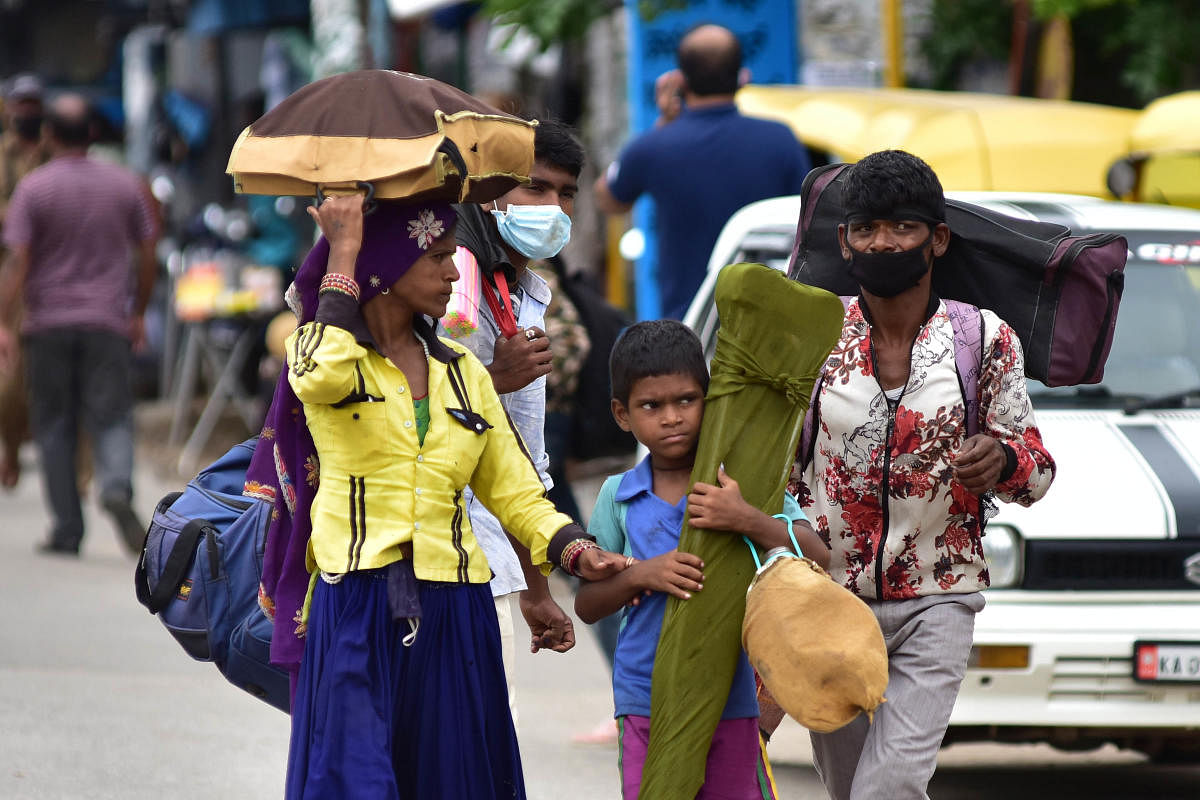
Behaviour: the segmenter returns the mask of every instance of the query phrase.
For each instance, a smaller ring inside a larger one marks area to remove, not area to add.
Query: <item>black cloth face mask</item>
[[[36,141],[40,138],[43,119],[41,116],[26,116],[22,117],[16,117],[12,120],[14,129],[19,137],[28,141]]]
[[[891,298],[917,285],[930,267],[925,256],[925,250],[932,240],[933,230],[920,246],[907,250],[883,252],[862,252],[848,246],[850,253],[848,272],[858,283],[863,290],[876,297]]]

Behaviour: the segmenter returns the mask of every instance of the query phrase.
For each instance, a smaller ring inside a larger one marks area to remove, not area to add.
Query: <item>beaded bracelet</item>
[[[571,568],[571,562],[576,552],[582,545],[583,539],[577,539],[572,541],[565,547],[560,556],[560,565],[568,574],[575,575]]]
[[[357,301],[360,297],[360,288],[356,281],[352,278],[338,274],[327,274],[322,280],[320,286],[321,291],[327,290],[340,291],[354,297]]]
[[[579,546],[581,545],[582,539],[576,539],[567,544],[560,556],[560,563],[563,567],[565,569],[570,557]]]
[[[352,276],[337,272],[333,273],[326,273],[322,278],[322,285],[336,284],[340,284],[356,290],[358,289],[358,283]]]
[[[600,549],[598,545],[593,542],[584,539],[584,544],[573,554],[569,564],[569,574],[578,577],[577,567],[580,555],[589,550],[596,550]]]
[[[360,288],[358,283],[350,276],[339,273],[327,273],[322,279],[320,283],[319,290],[323,292],[327,290],[341,292],[353,297],[356,301],[360,299]]]
[[[600,549],[596,543],[588,539],[575,539],[564,550],[560,558],[560,564],[567,573],[573,576],[578,576],[576,569],[579,556],[586,550],[593,549]]]

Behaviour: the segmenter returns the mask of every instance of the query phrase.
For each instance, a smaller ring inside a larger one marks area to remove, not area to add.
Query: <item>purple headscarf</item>
[[[299,670],[306,626],[300,621],[309,581],[305,557],[311,530],[310,510],[319,482],[319,464],[315,446],[307,426],[303,406],[290,387],[286,367],[280,377],[246,479],[244,494],[271,502],[274,506],[266,543],[260,599],[264,611],[276,622],[271,648],[271,662],[290,671],[294,679]],[[354,269],[363,304],[391,286],[423,255],[433,241],[443,236],[457,218],[454,210],[449,204],[380,202],[375,211],[364,218],[362,244]],[[315,319],[320,282],[325,273],[330,247],[323,236],[308,254],[287,294],[289,303],[302,325]]]

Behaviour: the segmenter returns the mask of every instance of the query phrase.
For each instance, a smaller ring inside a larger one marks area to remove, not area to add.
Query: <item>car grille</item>
[[[1190,582],[1186,576],[1184,561],[1200,554],[1200,539],[1160,541],[1059,541],[1029,540],[1025,542],[1025,576],[1021,587],[1030,590],[1105,590],[1109,591],[1158,590],[1200,590],[1200,584]]]

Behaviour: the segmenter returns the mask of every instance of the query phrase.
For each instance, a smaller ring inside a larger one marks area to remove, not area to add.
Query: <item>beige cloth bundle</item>
[[[820,566],[806,558],[780,557],[761,568],[748,590],[742,637],[743,646],[763,682],[783,710],[811,731],[825,733],[841,728],[865,710],[869,718],[883,701],[888,679],[888,663],[885,643],[876,618],[864,602],[832,580]]]

